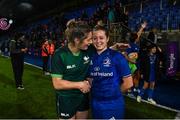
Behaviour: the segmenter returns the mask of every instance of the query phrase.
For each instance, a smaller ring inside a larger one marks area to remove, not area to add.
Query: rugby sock
[[[149,88],[148,91],[148,98],[152,98],[154,90],[154,89]]]
[[[142,96],[144,95],[145,89],[142,88],[140,91],[139,96],[143,97]]]

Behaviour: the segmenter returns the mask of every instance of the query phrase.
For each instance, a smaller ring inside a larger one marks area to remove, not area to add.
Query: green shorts
[[[78,111],[87,111],[89,108],[89,98],[88,94],[83,95],[65,96],[56,95],[56,99],[57,113],[59,118],[66,119],[72,118],[76,113]]]

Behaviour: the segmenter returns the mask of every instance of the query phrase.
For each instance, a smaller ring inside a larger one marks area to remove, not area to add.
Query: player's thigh
[[[69,119],[74,117],[77,111],[77,107],[79,106],[78,100],[81,98],[72,97],[68,96],[57,96],[56,101],[57,113],[59,118],[62,119]]]

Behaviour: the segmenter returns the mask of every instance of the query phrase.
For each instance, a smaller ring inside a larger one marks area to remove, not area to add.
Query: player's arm
[[[127,90],[133,86],[133,80],[131,74],[130,76],[124,77],[123,78],[123,83],[122,83],[120,88],[123,93],[126,92],[127,92]]]
[[[110,49],[116,50],[125,49],[131,46],[128,45],[130,44],[122,43],[115,43],[114,45],[110,46]]]
[[[75,82],[63,79],[63,76],[66,71],[65,70],[66,67],[65,66],[62,58],[59,51],[56,51],[52,58],[52,69],[51,73],[52,71],[51,77],[52,75],[52,81],[54,89],[59,90],[63,90],[78,89],[82,91],[84,93],[89,92],[90,88],[90,86],[88,82],[89,81],[83,81]]]
[[[127,61],[123,55],[121,57],[120,53],[117,57],[117,61],[119,61],[115,64],[117,64],[117,68],[119,69],[117,69],[119,73],[122,78],[122,82],[120,88],[122,92],[126,92],[127,90],[133,86],[133,81],[130,69]]]
[[[140,38],[141,35],[143,31],[147,25],[147,22],[143,22],[145,23],[141,24],[141,27],[137,33],[137,37],[138,36],[135,42],[139,42]]]
[[[78,89],[84,93],[85,93],[89,92],[90,88],[90,85],[88,81],[73,82],[71,81],[65,80],[59,77],[52,77],[52,81],[54,89],[59,90],[67,90],[74,89]]]

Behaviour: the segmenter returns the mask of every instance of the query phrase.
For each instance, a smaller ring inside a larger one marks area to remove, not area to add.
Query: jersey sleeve
[[[119,54],[116,55],[116,60],[117,58],[116,62],[117,66],[117,70],[118,70],[121,77],[127,77],[131,76],[131,72],[127,61],[125,57],[119,53]]]
[[[51,76],[53,77],[57,77],[62,78],[63,76],[63,74],[65,70],[64,64],[60,54],[58,53],[60,52],[55,52],[55,53],[52,58],[52,67]]]

